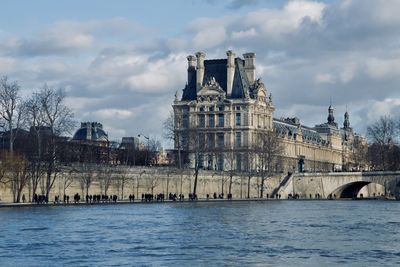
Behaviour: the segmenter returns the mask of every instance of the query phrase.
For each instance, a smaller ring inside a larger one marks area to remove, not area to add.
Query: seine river
[[[212,202],[118,205],[64,206],[0,208],[0,266],[174,266],[400,266],[400,201],[368,201],[276,201],[254,202]]]

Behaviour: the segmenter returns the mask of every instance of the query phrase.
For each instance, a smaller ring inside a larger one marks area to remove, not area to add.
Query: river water
[[[0,208],[0,266],[129,266],[307,266],[400,266],[400,201],[289,201],[248,202],[214,202],[110,205]]]

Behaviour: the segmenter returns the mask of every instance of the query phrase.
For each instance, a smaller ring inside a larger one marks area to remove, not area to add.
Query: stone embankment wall
[[[162,193],[166,194],[170,193],[183,194],[187,198],[189,193],[193,191],[194,177],[194,170],[185,170],[181,171],[176,169],[151,167],[153,168],[135,167],[129,168],[119,168],[112,176],[111,182],[106,195],[117,195],[119,199],[128,199],[129,194],[134,194],[136,198],[143,193],[151,193],[155,194]],[[227,173],[201,170],[198,177],[197,190],[198,198],[205,198],[208,193],[211,198],[214,192],[218,194],[224,193],[226,199],[229,189],[230,179]],[[51,192],[49,201],[53,201],[55,196],[59,195],[62,200],[64,194],[69,195],[71,200],[74,194],[79,193],[83,199],[86,194],[86,188],[81,186],[81,178],[85,173],[70,173],[66,171],[58,175]],[[244,174],[233,176],[232,183],[232,190],[233,198],[246,198],[248,189],[248,177]],[[104,184],[101,179],[102,175],[101,171],[97,171],[93,176],[93,181],[89,188],[89,194],[104,194]],[[284,175],[270,177],[265,183],[265,190],[264,197],[269,194],[278,186]],[[13,202],[13,197],[9,185],[0,185],[0,202]],[[250,197],[253,198],[259,197],[259,193],[260,177],[252,177],[250,180]],[[25,195],[26,199],[31,199],[31,195],[28,184],[23,191]],[[72,182],[69,186],[65,188],[65,179],[69,179],[72,176]],[[41,184],[37,191],[38,195],[42,193]]]
[[[328,198],[329,194],[335,193],[340,188],[356,182],[369,182],[369,184],[362,188],[358,195],[363,194],[364,197],[369,197],[394,194],[395,196],[400,195],[400,172],[374,172],[368,173],[354,172],[342,173],[297,173],[290,176],[278,175],[268,178],[265,183],[264,198],[273,194],[280,194],[282,198],[287,198],[289,194],[297,194],[302,198],[314,198],[317,193],[323,199]],[[130,193],[137,197],[144,193],[151,193],[155,194],[162,193],[166,195],[169,193],[184,194],[185,198],[193,191],[194,179],[194,170],[180,170],[168,168],[153,168],[136,167],[126,168],[118,167],[112,174],[106,195],[117,195],[119,199],[127,200]],[[229,191],[230,178],[228,173],[201,170],[198,177],[197,190],[198,198],[205,198],[208,193],[211,198],[214,192],[218,195],[224,193],[225,199]],[[79,193],[83,200],[86,194],[86,187],[82,186],[82,177],[86,176],[85,172],[72,173],[67,170],[57,177],[50,195],[50,202],[58,195],[62,200],[64,193],[72,199],[74,194]],[[232,179],[232,193],[234,199],[246,198],[248,189],[248,177],[244,174],[235,174]],[[93,176],[89,189],[89,194],[104,194],[104,179],[102,183],[103,174],[99,166]],[[251,177],[250,182],[250,198],[260,198],[260,191],[261,177]],[[0,202],[13,202],[13,197],[9,185],[0,184]],[[29,185],[22,191],[27,200],[32,198]],[[41,195],[43,188],[40,184],[37,193]],[[72,179],[72,183],[66,183],[66,179]]]

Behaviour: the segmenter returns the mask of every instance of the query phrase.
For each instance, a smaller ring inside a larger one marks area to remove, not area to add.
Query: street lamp
[[[145,138],[146,140],[147,138],[147,150],[145,156],[145,165],[148,165],[148,161],[149,145],[149,137],[143,134],[138,134],[139,139],[141,136]]]

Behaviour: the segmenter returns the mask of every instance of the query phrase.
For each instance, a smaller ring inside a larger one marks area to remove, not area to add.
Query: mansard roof
[[[299,128],[301,131],[301,133],[304,140],[309,140],[313,142],[316,142],[321,143],[319,142],[325,143],[325,142],[321,136],[315,129],[299,124],[293,123],[288,121],[288,119],[278,119],[274,118],[273,122],[273,126],[275,130],[276,131],[280,134],[283,134],[288,136],[292,136],[295,134],[299,134]]]
[[[214,59],[210,60],[204,60],[204,72],[203,85],[210,79],[215,78],[215,79],[224,91],[226,94],[227,90],[227,59]],[[244,60],[239,58],[235,58],[235,72],[233,81],[232,92],[231,96],[226,98],[235,98],[233,99],[243,98],[247,95],[250,90],[250,84],[244,69]],[[188,71],[192,72],[191,78],[190,80],[183,90],[182,100],[196,100],[196,72],[195,67]]]
[[[193,72],[192,73],[191,78],[188,82],[183,90],[182,99],[183,100],[195,100],[197,92],[196,91],[196,72],[195,68],[193,68],[187,71]]]

